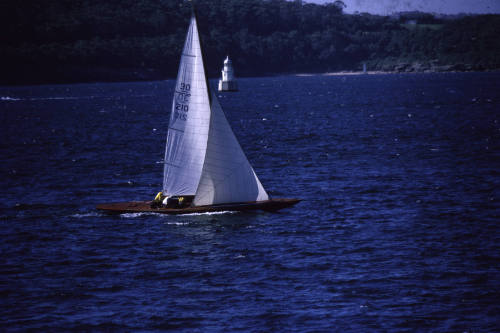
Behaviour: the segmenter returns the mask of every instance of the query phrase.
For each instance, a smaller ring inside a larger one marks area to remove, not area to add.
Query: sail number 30
[[[176,91],[176,101],[174,109],[174,117],[184,121],[188,120],[187,119],[187,113],[189,110],[189,104],[188,106],[190,96],[191,96],[189,92],[190,90],[190,84],[186,84],[181,82],[180,85],[180,91]]]

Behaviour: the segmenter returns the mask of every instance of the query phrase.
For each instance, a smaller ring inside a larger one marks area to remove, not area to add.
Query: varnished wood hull
[[[275,211],[292,206],[299,202],[299,199],[278,198],[274,198],[266,201],[225,204],[202,206],[179,208],[151,208],[151,201],[121,202],[117,203],[101,204],[97,206],[99,210],[110,213],[115,213],[119,214],[126,213],[148,212],[166,214],[185,214],[228,211],[249,211],[254,210]]]

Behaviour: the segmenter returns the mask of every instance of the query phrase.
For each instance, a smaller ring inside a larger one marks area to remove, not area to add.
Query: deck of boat
[[[202,213],[209,212],[232,211],[247,211],[254,210],[275,211],[292,206],[299,202],[301,199],[279,198],[275,198],[263,201],[236,203],[201,206],[190,206],[182,208],[164,208],[166,207],[154,208],[151,207],[151,201],[121,202],[117,203],[101,204],[97,206],[97,209],[110,213],[118,213],[116,214],[126,213],[149,212],[165,214],[179,214]]]

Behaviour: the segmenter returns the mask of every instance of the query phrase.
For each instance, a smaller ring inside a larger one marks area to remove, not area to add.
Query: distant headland
[[[341,0],[321,5],[298,1],[270,0],[197,0],[198,22],[203,28],[202,41],[204,46],[206,67],[209,77],[218,77],[221,61],[228,55],[232,58],[237,77],[298,73],[361,72],[364,66],[368,72],[408,72],[483,71],[500,69],[500,15],[449,16],[416,12],[409,12],[388,16],[373,15],[364,13],[346,14]],[[188,2],[177,0],[143,0],[132,3],[108,0],[58,1],[45,5],[35,1],[22,1],[6,0],[2,8],[8,14],[2,22],[0,62],[1,72],[0,85],[23,84],[113,81],[157,80],[175,77],[191,6]]]

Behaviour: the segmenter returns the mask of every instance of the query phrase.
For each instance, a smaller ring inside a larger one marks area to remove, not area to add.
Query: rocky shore
[[[462,63],[448,64],[440,64],[438,60],[433,60],[428,62],[400,62],[392,64],[384,64],[378,69],[384,72],[410,73],[413,72],[452,72],[459,71],[457,72],[468,71],[479,71],[492,70],[483,67],[480,65],[475,65]]]

